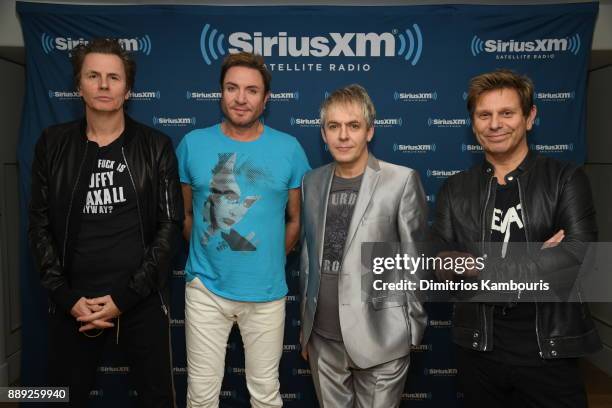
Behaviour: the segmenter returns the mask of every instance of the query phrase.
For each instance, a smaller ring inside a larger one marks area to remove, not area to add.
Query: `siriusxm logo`
[[[292,117],[291,116],[290,121],[291,126],[310,127],[319,127],[320,125],[320,118],[296,118]]]
[[[227,53],[249,52],[259,54],[265,57],[275,56],[282,57],[382,57],[401,57],[413,66],[417,64],[421,56],[423,48],[423,38],[420,27],[415,24],[401,32],[395,28],[392,32],[374,33],[341,33],[335,32],[325,33],[315,36],[300,35],[296,36],[291,35],[287,32],[279,32],[274,35],[266,36],[261,32],[232,32],[227,36],[206,23],[200,35],[200,47],[203,59],[208,66]]]
[[[310,376],[311,374],[311,370],[309,369],[299,368],[295,368],[293,369],[292,370],[292,374],[295,376]]]
[[[534,92],[534,99],[541,101],[548,102],[564,102],[575,98],[575,90],[570,92]]]
[[[270,100],[271,102],[282,101],[299,101],[300,99],[300,94],[297,90],[293,92],[270,92]]]
[[[409,153],[420,153],[435,152],[437,148],[436,144],[411,145],[398,144],[394,144],[392,149],[396,152]]]
[[[429,320],[428,323],[430,327],[436,327],[434,328],[445,327],[451,327],[452,325],[452,320]]]
[[[281,393],[281,397],[283,401],[294,400],[301,400],[301,393]]]
[[[237,396],[237,391],[235,390],[221,390],[219,395],[221,399],[229,399],[236,398]]]
[[[104,393],[102,389],[92,389],[93,390],[90,390],[89,395],[90,399],[92,397],[101,397],[105,394]]]
[[[481,145],[475,144],[462,144],[461,146],[461,150],[462,152],[481,153],[483,152],[483,149]]]
[[[184,277],[185,275],[185,271],[183,270],[173,270],[172,273],[173,276],[176,277]]]
[[[50,99],[56,98],[62,100],[67,100],[80,99],[80,95],[78,91],[60,91],[48,90],[48,95]]]
[[[426,195],[426,201],[430,203],[435,203],[436,199],[436,198],[435,194],[429,194],[431,195]]]
[[[158,117],[154,116],[152,120],[154,125],[171,126],[181,126],[196,125],[196,117],[186,117],[188,118],[182,117],[175,118],[163,117]]]
[[[298,91],[293,91],[295,92],[276,92],[278,93],[271,92],[270,95],[270,101],[274,102],[275,101],[288,101],[293,100],[298,101],[300,97],[300,95]]]
[[[430,392],[415,392],[411,393],[402,393],[401,398],[403,400],[427,400],[432,399],[432,393]]]
[[[428,118],[427,123],[429,127],[452,128],[450,127],[456,128],[464,126],[468,126],[471,125],[471,119],[469,118]]]
[[[557,144],[553,145],[545,144],[531,144],[530,147],[531,149],[539,152],[550,153],[559,153],[563,152],[574,151],[574,143],[568,144]]]
[[[430,351],[431,351],[433,347],[432,346],[431,344],[421,344],[419,345],[411,345],[411,351],[415,352]]]
[[[207,101],[219,101],[222,96],[221,92],[215,91],[216,92],[198,91],[194,91],[186,90],[186,99],[190,100]]]
[[[44,52],[49,55],[53,50],[64,51],[69,51],[82,44],[86,45],[89,41],[82,38],[74,39],[70,37],[54,37],[44,32],[41,36],[41,44]],[[140,52],[146,55],[151,54],[152,44],[149,34],[145,34],[143,37],[123,38],[118,40],[120,43],[123,49],[129,52]]]
[[[490,53],[538,53],[569,52],[576,56],[581,49],[581,41],[579,33],[570,37],[560,38],[535,39],[531,41],[525,41],[511,40],[507,41],[490,39],[482,41],[478,36],[474,35],[470,44],[470,49],[473,56],[476,56],[483,52]]]
[[[434,101],[438,99],[438,96],[437,92],[399,92],[395,91],[393,94],[394,101],[411,102],[419,102]]]
[[[295,351],[299,350],[299,348],[297,344],[287,344],[283,345],[283,352],[288,352]]]
[[[443,376],[453,376],[457,375],[457,368],[424,368],[424,375]]]
[[[175,366],[174,368],[173,366],[173,373],[176,374],[187,374],[187,367],[182,366],[184,367]]]
[[[160,91],[130,91],[129,94],[129,98],[133,100],[147,100],[160,99],[161,95]]]
[[[184,319],[180,319],[172,318],[170,321],[170,325],[173,326],[184,326],[185,322],[185,320]]]
[[[115,374],[119,373],[122,374],[126,374],[130,371],[128,366],[99,366],[97,370],[99,372],[106,374]]]
[[[241,375],[245,375],[245,368],[243,367],[230,367],[228,366],[226,370],[227,375],[228,374]]]
[[[403,124],[403,119],[400,117],[398,118],[397,118],[375,119],[374,124],[377,127],[401,127]]]
[[[298,300],[297,296],[295,295],[287,295],[286,297],[286,301],[289,302],[297,302]]]
[[[432,177],[437,178],[446,178],[458,173],[462,170],[445,170],[427,169],[426,174],[428,178]]]

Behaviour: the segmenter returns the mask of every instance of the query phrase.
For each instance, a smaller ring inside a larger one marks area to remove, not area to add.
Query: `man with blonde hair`
[[[426,228],[427,208],[424,194],[417,171],[378,160],[369,152],[368,143],[374,136],[375,109],[365,89],[358,85],[351,85],[332,92],[321,106],[321,134],[333,157],[333,162],[307,173],[302,183],[303,243],[300,273],[302,330],[301,335],[302,355],[309,361],[320,407],[329,408],[369,407],[384,408],[398,407],[408,371],[410,347],[420,343],[426,323],[426,316],[422,304],[414,300],[411,293],[402,291],[396,296],[385,297],[378,293],[367,279],[362,280],[362,243],[376,241],[398,242],[404,246],[423,242]]]

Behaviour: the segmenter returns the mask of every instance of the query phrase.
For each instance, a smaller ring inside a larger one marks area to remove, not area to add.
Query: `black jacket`
[[[506,176],[507,181],[516,178],[518,186],[527,243],[543,243],[561,229],[566,232],[562,245],[540,251],[538,244],[536,256],[497,265],[506,276],[516,276],[526,280],[530,276],[544,276],[548,273],[565,273],[577,270],[583,259],[587,243],[597,241],[597,229],[591,192],[587,178],[581,168],[530,152],[517,169]],[[495,203],[496,181],[493,167],[486,162],[451,177],[445,182],[438,194],[436,216],[432,230],[434,240],[448,244],[478,243],[479,257],[487,253],[486,241],[489,233]],[[601,344],[586,303],[536,303],[536,317],[535,328],[541,357],[546,359],[576,357],[599,350]],[[460,346],[481,351],[488,351],[493,349],[493,306],[488,304],[459,302],[454,307],[452,335],[454,342]]]
[[[29,213],[28,238],[40,275],[42,284],[49,292],[51,300],[66,312],[70,310],[79,297],[71,288],[66,265],[70,265],[71,247],[85,200],[87,186],[97,151],[94,144],[88,141],[85,134],[86,124],[84,120],[52,126],[44,130],[36,145],[32,168],[32,194]],[[144,255],[141,266],[130,276],[127,287],[113,289],[112,297],[118,308],[123,312],[151,294],[165,288],[170,274],[171,261],[180,231],[184,214],[175,153],[170,139],[160,132],[134,121],[126,115],[124,137],[122,151],[136,195]]]

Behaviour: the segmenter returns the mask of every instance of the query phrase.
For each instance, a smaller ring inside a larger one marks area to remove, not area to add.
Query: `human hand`
[[[106,295],[104,296],[85,300],[92,313],[86,315],[77,317],[77,321],[85,323],[79,330],[81,332],[95,328],[105,329],[107,328],[114,327],[114,324],[110,321],[120,315],[120,311],[115,304],[110,295]]]
[[[543,243],[541,249],[545,249],[552,248],[558,245],[565,238],[564,231],[565,230],[561,229],[557,232],[553,236]]]

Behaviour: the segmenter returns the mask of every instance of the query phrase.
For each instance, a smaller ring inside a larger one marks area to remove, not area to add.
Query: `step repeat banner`
[[[371,149],[380,159],[418,169],[432,209],[438,190],[444,179],[484,158],[471,132],[471,121],[466,110],[467,82],[472,76],[504,66],[529,75],[534,81],[538,116],[529,138],[530,148],[551,156],[580,163],[585,159],[585,92],[588,60],[598,3],[522,6],[453,5],[381,7],[267,6],[232,7],[212,6],[80,6],[17,2],[17,9],[22,23],[27,55],[27,89],[19,149],[22,207],[21,259],[23,312],[23,384],[44,384],[46,352],[46,296],[39,284],[25,240],[26,217],[33,147],[43,128],[56,123],[72,120],[84,114],[81,100],[73,88],[69,58],[72,48],[94,37],[116,37],[134,55],[139,68],[127,110],[135,119],[169,134],[176,146],[187,132],[221,121],[219,79],[220,63],[226,54],[245,51],[262,54],[273,77],[271,99],[264,119],[267,125],[296,136],[306,151],[313,168],[331,160],[320,137],[318,108],[329,91],[354,82],[367,88],[379,113]],[[410,374],[401,406],[446,407],[460,406],[462,397],[455,385],[456,372],[449,333],[452,305],[429,305],[429,324],[423,344],[413,350]],[[281,393],[286,407],[312,407],[317,405],[309,369],[299,356],[298,261],[294,255],[287,262],[288,297],[284,349],[280,370]],[[129,406],[136,393],[128,386],[129,369],[120,356],[109,356],[100,364],[98,383],[90,396],[97,406]],[[183,253],[173,273],[172,330],[174,346],[174,373],[179,403],[184,407],[187,371],[184,342]],[[223,407],[248,407],[243,356],[239,333],[234,332],[229,339],[225,376],[221,397]]]

